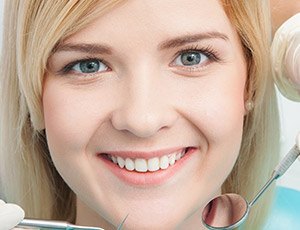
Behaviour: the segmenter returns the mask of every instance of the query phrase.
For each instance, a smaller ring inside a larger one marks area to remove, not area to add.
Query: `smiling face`
[[[60,44],[49,60],[49,70],[44,81],[43,102],[47,139],[52,158],[57,169],[71,188],[77,195],[77,223],[104,227],[106,229],[119,224],[128,213],[129,215],[124,226],[129,229],[148,229],[201,228],[201,213],[205,205],[211,198],[220,193],[221,186],[232,169],[239,152],[243,128],[244,108],[244,93],[246,77],[246,65],[238,36],[218,0],[183,0],[147,1],[133,0],[115,8]]]

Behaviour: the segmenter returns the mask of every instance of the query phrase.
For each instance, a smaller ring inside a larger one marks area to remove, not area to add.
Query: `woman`
[[[203,229],[200,216],[205,206],[214,196],[227,192],[234,192],[251,199],[266,180],[278,159],[278,114],[275,94],[268,57],[271,35],[267,1],[216,1],[196,0],[186,1],[7,1],[6,8],[2,82],[1,135],[1,199],[21,205],[28,217],[68,220],[77,224],[97,226],[112,230],[128,215],[124,229]],[[271,199],[267,194],[254,208],[247,223],[248,229],[258,229],[262,227]]]

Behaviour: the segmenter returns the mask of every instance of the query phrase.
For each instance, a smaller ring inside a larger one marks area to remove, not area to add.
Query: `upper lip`
[[[155,157],[159,157],[170,154],[180,151],[186,150],[189,147],[173,147],[175,148],[170,148],[152,151],[109,151],[98,153],[98,155],[104,154],[108,154],[114,156],[118,156],[124,158],[124,159],[127,158],[137,159],[135,158],[150,159]]]

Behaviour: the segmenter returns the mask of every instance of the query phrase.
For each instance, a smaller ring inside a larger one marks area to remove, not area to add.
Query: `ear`
[[[252,99],[250,99],[244,102],[244,115],[247,115],[254,107],[254,103]]]

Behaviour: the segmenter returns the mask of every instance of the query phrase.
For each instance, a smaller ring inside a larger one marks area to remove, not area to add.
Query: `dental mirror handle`
[[[126,216],[122,221],[118,227],[117,230],[122,230],[124,224],[126,220],[129,215],[128,213]]]
[[[97,227],[80,226],[71,224],[67,222],[61,221],[46,220],[32,219],[23,219],[18,225],[17,227],[27,227],[44,228],[54,230],[52,229],[59,230],[57,229],[72,230],[104,230],[104,229]],[[129,214],[127,214],[127,216],[126,216],[118,227],[117,230],[121,230],[127,218]]]
[[[258,193],[255,197],[249,204],[250,207],[253,206],[258,199],[270,185],[272,182],[282,176],[293,163],[298,157],[300,154],[300,146],[297,145],[299,144],[297,141],[297,143],[288,153],[283,159],[276,167],[273,172],[270,179],[268,181]]]
[[[17,227],[35,227],[39,228],[56,229],[62,229],[69,230],[74,229],[86,230],[105,230],[101,228],[91,227],[81,226],[73,225],[67,222],[59,221],[46,220],[30,219],[25,219],[21,221]]]

